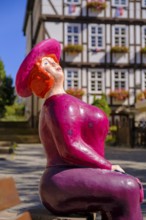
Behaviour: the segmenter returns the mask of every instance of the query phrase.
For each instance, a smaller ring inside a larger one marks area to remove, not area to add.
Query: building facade
[[[28,53],[34,45],[44,39],[51,38],[55,38],[60,42],[62,49],[61,64],[64,70],[65,76],[65,80],[64,85],[65,89],[78,87],[84,89],[85,93],[82,100],[91,104],[95,95],[99,99],[103,93],[107,95],[108,102],[112,109],[114,120],[119,117],[118,113],[123,111],[123,109],[127,109],[127,112],[132,113],[135,108],[136,97],[139,92],[146,89],[146,0],[109,0],[105,1],[99,0],[28,0],[27,5],[23,30],[26,37],[26,53]],[[42,101],[34,97],[30,97],[28,103],[28,114],[32,115],[37,118]]]

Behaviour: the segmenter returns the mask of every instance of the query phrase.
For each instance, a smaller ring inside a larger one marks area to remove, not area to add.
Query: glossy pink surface
[[[40,136],[45,148],[47,154],[48,162],[47,166],[52,165],[73,164],[77,165],[88,166],[98,168],[111,169],[111,163],[104,158],[104,146],[105,138],[107,134],[108,130],[108,119],[102,111],[96,107],[87,104],[69,95],[63,94],[53,96],[46,101],[43,107],[41,115],[40,132]]]
[[[104,113],[99,109],[83,102],[67,94],[62,94],[58,95],[55,95],[46,100],[41,111],[39,131],[41,140],[45,149],[47,160],[47,165],[40,183],[40,197],[42,202],[47,209],[57,215],[65,215],[69,213],[81,212],[79,213],[96,212],[101,209],[110,214],[112,220],[142,220],[142,215],[140,205],[140,188],[135,177],[113,171],[111,171],[111,163],[104,158],[104,143],[106,135],[108,131],[108,120]]]
[[[15,85],[16,83],[16,89],[19,96],[23,97],[27,97],[33,94],[32,93],[32,92],[28,86],[28,77],[31,70],[37,60],[42,57],[51,54],[55,54],[59,62],[61,53],[61,48],[59,42],[54,39],[48,39],[43,41],[42,41],[36,45],[35,46],[22,62],[21,66],[20,66],[16,76],[16,80]]]

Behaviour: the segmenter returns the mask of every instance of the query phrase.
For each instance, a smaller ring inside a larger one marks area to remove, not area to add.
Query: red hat
[[[60,44],[57,40],[53,39],[48,39],[42,41],[36,45],[34,47],[30,52],[25,58],[20,66],[16,76],[16,82],[15,82],[17,94],[23,97],[27,97],[32,95],[32,92],[28,85],[28,80],[30,72],[32,69],[37,60],[44,56],[46,56],[50,54],[55,54],[58,61],[60,60],[61,50]]]

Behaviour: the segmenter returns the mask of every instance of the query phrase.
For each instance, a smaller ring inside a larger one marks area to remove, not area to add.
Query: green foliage
[[[0,61],[0,86],[2,83],[2,81],[6,75],[3,62],[2,61],[1,59]]]
[[[112,127],[111,125],[109,130],[112,132],[116,132],[117,130],[117,126],[116,125],[112,125]]]
[[[106,95],[104,94],[101,95],[103,96],[99,99],[94,96],[94,100],[92,104],[93,105],[101,109],[105,112],[107,116],[109,116],[111,112],[111,110],[108,104],[106,99]]]
[[[64,46],[64,51],[68,53],[81,53],[83,50],[83,46],[78,44],[76,44],[74,45],[71,44],[67,45],[65,48]]]
[[[25,106],[23,102],[22,103],[18,103],[17,100],[16,98],[15,101],[13,105],[7,106],[9,105],[5,106],[6,111],[3,119],[1,120],[4,121],[24,121],[25,119],[24,113],[25,111]]]
[[[108,136],[107,134],[106,141],[107,146],[108,145],[115,146],[117,143],[117,126],[113,125],[111,127],[110,125]]]
[[[106,138],[106,142],[107,144],[112,145],[116,143],[116,137],[111,134],[108,134]]]
[[[130,50],[126,47],[124,46],[115,46],[111,48],[111,52],[116,53],[126,53]]]
[[[6,76],[3,63],[0,59],[0,117],[1,119],[4,115],[6,110],[5,106],[8,105],[12,105],[14,101],[15,97],[14,92],[13,81],[11,77],[12,76]]]
[[[146,47],[142,48],[141,49],[141,53],[146,53]]]

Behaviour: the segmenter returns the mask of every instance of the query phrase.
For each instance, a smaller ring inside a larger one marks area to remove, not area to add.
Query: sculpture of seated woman
[[[40,115],[39,122],[39,132],[41,141],[44,147],[47,159],[46,168],[40,182],[40,194],[41,200],[45,207],[53,213],[59,215],[78,212],[82,213],[102,211],[110,214],[112,220],[142,220],[142,215],[140,205],[141,196],[139,184],[135,177],[125,174],[123,169],[118,165],[112,165],[104,156],[104,143],[108,130],[108,120],[103,111],[96,107],[90,105],[70,95],[66,94],[63,86],[64,78],[64,73],[59,63],[61,51],[59,43],[54,39],[51,39],[43,41],[34,47],[24,60],[19,68],[16,79],[16,85],[17,93],[23,97],[28,97],[33,93],[38,96],[45,99]]]

